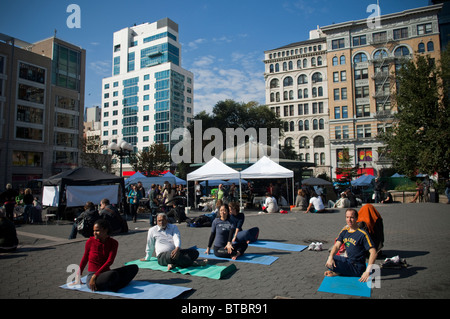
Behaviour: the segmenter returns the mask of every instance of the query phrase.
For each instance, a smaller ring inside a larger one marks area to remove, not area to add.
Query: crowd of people
[[[81,276],[87,265],[88,271],[86,282],[89,289],[103,291],[117,291],[127,285],[137,275],[139,268],[135,264],[111,269],[118,251],[119,242],[110,236],[124,231],[126,222],[120,215],[116,207],[105,198],[101,201],[99,211],[93,202],[87,202],[82,213],[74,224],[70,238],[75,238],[77,232],[82,232],[83,236],[88,237],[74,284],[81,284]],[[346,224],[339,233],[325,263],[326,269],[324,276],[359,276],[361,283],[369,280],[373,265],[384,244],[383,218],[373,205],[365,204],[358,212],[355,208],[358,204],[350,190],[346,190],[336,202],[328,203],[328,207],[345,208],[345,218]],[[147,195],[142,185],[137,184],[132,186],[127,196],[130,204],[135,204],[145,197],[149,199],[148,206],[155,209],[145,244],[145,256],[140,261],[150,261],[154,254],[159,264],[169,269],[203,266],[209,263],[207,259],[199,260],[199,252],[194,248],[182,248],[181,236],[177,225],[170,222],[169,213],[164,209],[155,210],[162,202],[167,209],[176,195],[182,196],[183,189],[166,184],[160,189],[153,184]],[[241,213],[239,204],[235,201],[224,204],[223,199],[218,197],[215,210],[204,216],[209,219],[211,231],[207,243],[206,254],[235,260],[245,254],[249,244],[258,240],[260,229],[256,227],[244,229],[245,214]],[[313,190],[299,189],[294,210],[309,212],[320,212],[325,210],[321,195]],[[14,226],[8,215],[10,211],[5,209],[0,211],[0,227],[3,233],[9,232],[10,236],[0,238],[0,252],[14,251],[18,244]],[[278,208],[275,196],[268,190],[264,207],[268,214]],[[14,199],[16,205],[16,198],[11,195],[4,200],[5,208]],[[134,222],[137,213],[132,212]],[[154,219],[157,225],[152,225]]]

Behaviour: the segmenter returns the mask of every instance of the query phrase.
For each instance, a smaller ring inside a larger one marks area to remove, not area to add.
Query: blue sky
[[[155,21],[167,17],[179,24],[179,40],[182,45],[182,67],[194,73],[194,102],[195,114],[205,109],[208,113],[219,100],[232,99],[239,102],[256,101],[265,105],[263,52],[292,43],[308,39],[310,30],[335,23],[368,18],[373,12],[367,12],[368,5],[376,3],[376,0],[229,0],[176,0],[164,1],[145,0],[108,1],[92,0],[0,0],[0,32],[20,39],[27,42],[35,42],[52,36],[57,29],[57,37],[82,47],[87,51],[85,108],[101,104],[101,79],[112,75],[112,41],[114,32],[132,25]],[[400,11],[429,5],[428,0],[379,0],[382,15]],[[81,28],[68,28],[66,22],[71,12],[66,12],[68,6],[73,3],[79,5],[81,12]]]

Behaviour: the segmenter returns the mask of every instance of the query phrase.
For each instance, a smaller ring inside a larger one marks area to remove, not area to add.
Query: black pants
[[[138,265],[128,265],[116,269],[107,271],[100,274],[96,277],[96,287],[98,291],[111,291],[116,292],[122,288],[128,285],[131,281],[136,275],[139,269]],[[89,273],[86,280],[86,283],[89,288],[89,283],[94,273]]]
[[[232,245],[234,249],[233,250],[231,254],[229,254],[227,248],[214,246],[214,255],[218,257],[225,258],[231,258],[237,255],[238,251],[242,256],[246,250],[248,246],[249,245],[245,242],[237,242]]]
[[[192,266],[194,262],[198,257],[200,253],[195,249],[191,248],[189,249],[182,249],[179,251],[178,258],[176,259],[172,259],[171,256],[171,251],[164,252],[159,254],[157,257],[159,265],[163,266],[167,266],[168,264],[172,264],[181,268],[186,268]]]

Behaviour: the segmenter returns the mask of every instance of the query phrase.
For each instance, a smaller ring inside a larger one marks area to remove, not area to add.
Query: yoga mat
[[[291,251],[298,252],[302,251],[309,246],[282,243],[271,241],[263,241],[259,240],[257,241],[249,244],[249,246],[257,247],[274,249],[276,250]]]
[[[318,291],[330,293],[349,295],[355,296],[370,297],[371,293],[370,282],[359,282],[359,277],[349,277],[341,276],[329,277],[325,276],[318,290]]]
[[[91,293],[96,293],[105,295],[114,296],[133,299],[172,299],[180,295],[184,292],[193,289],[179,286],[165,285],[166,284],[153,283],[146,281],[131,281],[128,285],[117,292],[101,291],[93,291],[87,287],[85,283],[87,276],[82,278],[83,285],[69,285],[67,284],[60,286],[60,288],[81,291]]]
[[[197,247],[197,251],[201,254],[198,256],[202,258],[223,260],[250,263],[268,265],[272,264],[272,263],[278,259],[278,257],[262,255],[258,254],[245,253],[241,256],[234,260],[227,258],[218,257],[214,255],[213,250],[210,250],[210,254],[208,255],[205,253],[206,249],[198,248]]]
[[[188,274],[193,276],[206,277],[212,279],[220,279],[230,273],[236,270],[236,266],[233,264],[227,266],[207,265],[199,267],[195,267],[181,268],[177,267],[170,270],[170,272],[184,274]],[[162,266],[158,264],[156,257],[151,257],[150,261],[142,261],[138,260],[132,261],[125,263],[125,265],[134,264],[138,265],[139,268],[158,270],[167,272],[167,266]]]

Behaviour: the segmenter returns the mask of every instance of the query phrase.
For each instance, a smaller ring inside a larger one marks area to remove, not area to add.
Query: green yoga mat
[[[184,274],[188,274],[193,276],[206,277],[212,279],[220,279],[236,270],[236,266],[233,264],[228,265],[229,266],[208,265],[196,267],[192,267],[184,268],[177,267],[170,270],[170,272]],[[138,265],[139,268],[146,269],[158,270],[167,272],[167,266],[163,266],[159,265],[156,257],[151,257],[150,261],[142,261],[138,260],[132,261],[125,263],[125,265],[134,264]]]

